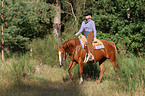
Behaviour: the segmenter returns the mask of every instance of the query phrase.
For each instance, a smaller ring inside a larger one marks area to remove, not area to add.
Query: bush
[[[10,69],[10,73],[12,77],[13,80],[19,81],[23,78],[26,78],[34,73],[34,68],[32,63],[31,65],[30,59],[31,59],[29,55],[26,54],[26,55],[18,57],[15,57],[12,61],[10,67],[9,65]]]
[[[43,64],[47,64],[53,66],[58,63],[58,60],[56,52],[58,52],[55,50],[57,50],[55,46],[56,45],[58,45],[56,40],[54,39],[53,35],[50,35],[44,39],[38,39],[32,40],[34,41],[29,44],[28,49],[32,49],[32,57],[36,58],[39,62]]]

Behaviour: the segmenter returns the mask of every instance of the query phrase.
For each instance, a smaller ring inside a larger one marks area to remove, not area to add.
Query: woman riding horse
[[[86,20],[85,20],[82,22],[81,27],[78,33],[74,34],[77,36],[81,33],[82,33],[84,29],[84,34],[87,39],[88,51],[88,58],[92,57],[92,60],[95,60],[95,52],[93,51],[95,51],[92,47],[92,42],[97,42],[95,41],[97,41],[96,36],[96,31],[95,24],[93,20],[91,20],[92,13],[87,11],[86,11],[84,15]],[[93,41],[93,37],[94,37],[94,41]]]
[[[88,42],[89,52],[87,53],[92,54],[92,58],[94,58],[94,62],[98,61],[99,63],[100,71],[100,75],[96,83],[99,83],[101,81],[104,71],[105,73],[105,68],[104,64],[107,58],[108,59],[111,61],[115,68],[116,73],[117,71],[117,63],[116,58],[117,50],[115,45],[114,42],[103,40],[99,41],[103,43],[104,47],[103,49],[95,50],[92,48],[92,44],[93,40],[99,42],[96,38],[96,33],[95,24],[93,20],[91,20],[92,13],[88,12],[86,12],[84,16],[85,16],[86,20],[85,19],[82,23],[82,25],[78,33],[74,34],[77,36],[84,30],[86,31],[84,32]],[[85,58],[85,57],[87,50],[83,49],[80,45],[81,45],[79,40],[78,38],[74,38],[67,41],[60,46],[58,48],[56,45],[57,51],[57,52],[59,59],[60,66],[62,66],[63,61],[65,61],[66,57],[66,53],[69,53],[70,59],[71,57],[70,65],[68,69],[68,73],[69,73],[71,79],[74,81],[73,77],[71,73],[71,71],[73,68],[77,63],[79,64],[80,80],[80,85],[83,81],[83,66]],[[117,74],[118,76],[118,73]]]

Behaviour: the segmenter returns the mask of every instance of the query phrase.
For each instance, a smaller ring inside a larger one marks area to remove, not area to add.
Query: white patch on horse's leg
[[[86,53],[84,61],[84,63],[87,63],[89,59],[90,58],[86,58],[86,55],[89,55]]]
[[[79,84],[81,84],[83,82],[83,78],[81,76]]]
[[[59,50],[59,62],[61,66],[61,52]]]

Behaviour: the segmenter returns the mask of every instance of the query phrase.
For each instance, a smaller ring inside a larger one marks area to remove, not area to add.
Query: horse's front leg
[[[76,62],[75,62],[71,60],[70,65],[68,69],[68,73],[69,73],[71,80],[75,81],[74,80],[73,77],[71,73],[72,68],[76,65]]]
[[[80,77],[80,81],[79,83],[80,85],[83,81],[83,76],[82,78],[83,70],[83,64],[84,62],[81,58],[79,61],[79,65]]]

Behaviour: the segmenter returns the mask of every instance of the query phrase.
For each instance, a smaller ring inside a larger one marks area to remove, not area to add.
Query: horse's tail
[[[114,43],[115,51],[116,57],[118,53],[117,50],[116,45]]]
[[[112,42],[113,45],[115,49],[115,55],[117,56],[118,53],[117,50],[116,46],[114,42]]]
[[[113,45],[115,49],[116,60],[117,64],[117,68],[120,73],[120,70],[119,65],[117,61],[118,61],[117,58],[117,54],[118,54],[116,46],[114,42],[113,41]]]

